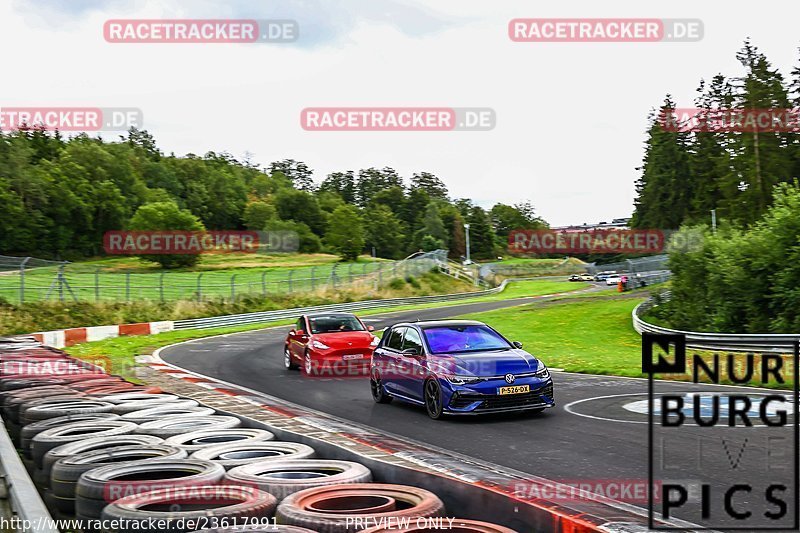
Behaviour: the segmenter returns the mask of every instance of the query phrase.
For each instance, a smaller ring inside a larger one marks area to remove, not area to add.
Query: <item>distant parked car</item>
[[[615,274],[611,275],[605,279],[606,285],[616,285],[622,280],[622,276],[619,274]]]
[[[611,271],[604,271],[597,273],[594,277],[594,281],[604,281],[609,277],[616,274],[615,272]]]
[[[587,281],[589,282],[594,281],[594,277],[592,275],[588,274],[580,274],[579,277],[580,281]]]
[[[574,274],[569,277],[568,281],[573,282],[582,281],[581,277],[582,276],[578,274]]]

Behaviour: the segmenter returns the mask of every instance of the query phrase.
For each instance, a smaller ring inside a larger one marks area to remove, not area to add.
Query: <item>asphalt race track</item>
[[[307,407],[494,463],[555,480],[570,482],[585,480],[602,483],[615,481],[644,482],[648,476],[648,448],[646,414],[647,384],[645,380],[554,372],[556,407],[538,415],[518,414],[449,418],[439,421],[430,420],[422,408],[396,401],[386,406],[372,402],[367,378],[307,378],[299,371],[288,371],[283,369],[283,345],[288,326],[189,342],[165,349],[161,354],[164,360],[179,367],[262,392]],[[675,465],[671,479],[701,481],[726,486],[734,479],[758,479],[763,473],[766,450],[757,436],[766,428],[753,427],[747,442],[743,442],[741,430],[689,427],[683,429],[677,445],[668,447],[668,465]],[[405,320],[449,318],[464,314],[526,303],[526,299],[518,299],[367,316],[365,321],[378,329]],[[670,392],[722,391],[720,387],[658,381],[657,391]],[[792,430],[790,425],[784,428],[769,428],[770,435],[781,434],[792,443]],[[754,492],[750,499],[741,500],[741,505],[763,505],[763,496]],[[547,354],[538,354],[535,346],[525,346],[529,350],[547,362]],[[680,513],[676,516],[692,520],[692,513]],[[711,508],[722,509],[722,502],[714,502]],[[690,511],[696,500],[690,495]],[[645,507],[646,502],[630,502]]]

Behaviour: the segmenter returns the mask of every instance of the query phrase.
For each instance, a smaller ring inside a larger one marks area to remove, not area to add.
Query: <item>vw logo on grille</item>
[[[516,377],[512,374],[509,373],[504,376],[505,381],[509,384],[510,384],[514,383],[516,378],[514,378]]]

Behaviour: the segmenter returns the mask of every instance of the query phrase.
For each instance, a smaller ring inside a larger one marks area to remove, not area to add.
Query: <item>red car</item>
[[[372,353],[380,339],[372,334],[373,327],[364,325],[362,321],[351,313],[316,313],[301,316],[287,336],[284,354],[284,364],[287,369],[296,369],[302,367],[304,374],[331,377],[345,377],[349,375],[358,375],[358,371],[368,374]]]

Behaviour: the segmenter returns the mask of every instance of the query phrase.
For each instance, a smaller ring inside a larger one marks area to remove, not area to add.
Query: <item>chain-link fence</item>
[[[146,300],[157,301],[232,299],[246,295],[282,295],[328,289],[341,289],[359,286],[380,287],[395,279],[410,276],[417,276],[446,264],[446,250],[437,250],[399,261],[361,261],[354,263],[330,263],[292,268],[280,267],[259,267],[234,269],[177,272],[161,271],[154,272],[94,267],[89,263],[61,263],[30,258],[0,256],[0,298],[16,303],[44,301],[128,301]]]

